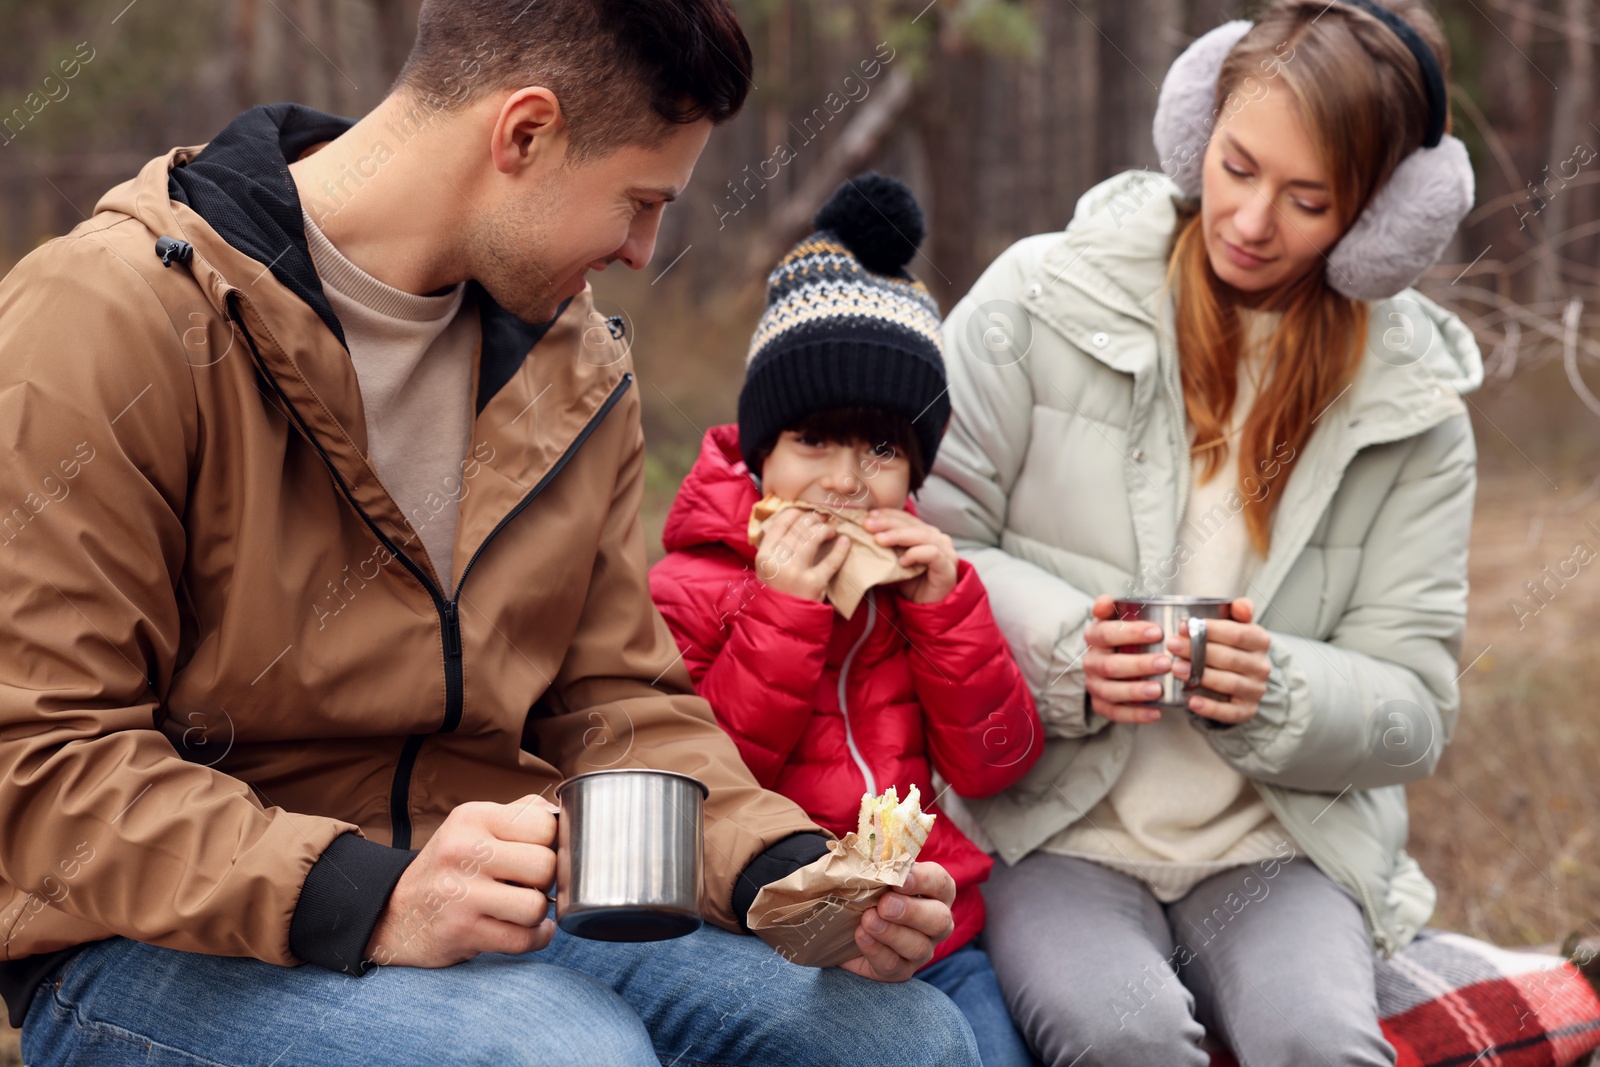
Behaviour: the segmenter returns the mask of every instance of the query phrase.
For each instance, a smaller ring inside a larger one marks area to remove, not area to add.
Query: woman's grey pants
[[[1208,1029],[1231,1048],[1244,1067],[1390,1067],[1396,1056],[1378,1028],[1373,949],[1356,899],[1305,859],[1269,860],[1214,874],[1177,902],[1162,905],[1138,880],[1086,860],[1035,852],[1011,868],[998,861],[983,891],[987,906],[986,944],[1014,1019],[1036,1053],[1049,1067],[1207,1067],[1209,1056],[1199,1045]]]

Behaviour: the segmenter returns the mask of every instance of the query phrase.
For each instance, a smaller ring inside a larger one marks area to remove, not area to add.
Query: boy
[[[1015,783],[1037,759],[1042,741],[1034,704],[970,565],[958,559],[950,538],[918,518],[907,502],[930,468],[949,415],[937,306],[924,286],[904,271],[924,232],[920,209],[903,183],[876,175],[846,181],[813,220],[818,230],[785,256],[770,278],[767,308],[752,343],[736,426],[713,427],[671,510],[663,539],[670,553],[651,572],[651,593],[685,655],[692,678],[760,783],[797,801],[817,823],[840,837],[854,827],[862,795],[916,787],[932,798],[934,769],[961,795],[988,796]],[[946,818],[940,818],[919,858],[942,864],[957,881],[953,932],[917,976],[949,993],[970,1020],[987,1067],[1032,1062],[1009,1018],[986,955],[973,942],[985,919],[980,887],[993,863]],[[915,574],[879,587],[839,589],[849,555],[873,550],[840,533],[840,524],[858,521],[873,542]],[[751,544],[751,511],[763,495],[790,503],[762,526],[759,549]],[[865,953],[874,949],[873,932],[891,934],[872,908],[856,940]],[[879,906],[897,907],[893,893]]]

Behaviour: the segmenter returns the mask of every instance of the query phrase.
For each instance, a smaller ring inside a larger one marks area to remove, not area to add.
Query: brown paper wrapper
[[[868,862],[855,848],[857,834],[851,831],[842,841],[829,842],[830,854],[761,889],[746,915],[748,928],[792,963],[821,968],[836,966],[862,954],[853,937],[863,915],[885,892],[904,884],[916,859],[915,854],[903,852],[891,861]]]
[[[850,619],[869,588],[918,576],[927,569],[922,565],[907,569],[898,563],[899,551],[893,547],[879,545],[862,524],[867,514],[866,508],[837,508],[807,502],[784,500],[770,493],[754,506],[749,520],[748,535],[751,544],[759,547],[768,523],[778,512],[790,506],[823,514],[831,530],[855,542],[844,562],[827,587],[826,598],[844,618]]]

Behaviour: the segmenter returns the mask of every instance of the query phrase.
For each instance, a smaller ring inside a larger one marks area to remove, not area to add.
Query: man
[[[648,594],[639,510],[644,460],[637,394],[622,328],[594,313],[585,272],[649,263],[663,206],[682,191],[712,127],[738,111],[750,82],[750,48],[723,0],[427,0],[414,50],[388,99],[355,124],[291,104],[251,109],[202,148],[176,148],[104,196],[91,219],[29,255],[0,285],[0,426],[13,455],[0,476],[0,928],[5,936],[0,982],[29,1063],[657,1063],[976,1063],[971,1035],[952,1004],[909,975],[950,931],[950,876],[931,863],[863,920],[861,958],[830,972],[793,967],[740,929],[758,887],[819,858],[826,840],[794,804],[759,789],[691,686]],[[546,911],[554,869],[553,786],[565,776],[614,766],[689,772],[707,784],[705,930],[651,946],[590,943],[557,932]]]

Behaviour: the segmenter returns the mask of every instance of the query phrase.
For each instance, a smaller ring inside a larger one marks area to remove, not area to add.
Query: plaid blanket
[[[1562,1067],[1577,1063],[1600,1045],[1600,998],[1573,965],[1560,957],[1508,950],[1475,939],[1436,930],[1425,930],[1397,956],[1377,964],[1377,989],[1381,1029],[1397,1051],[1397,1067]],[[1231,1055],[1214,1053],[1211,1067],[1237,1067]]]

